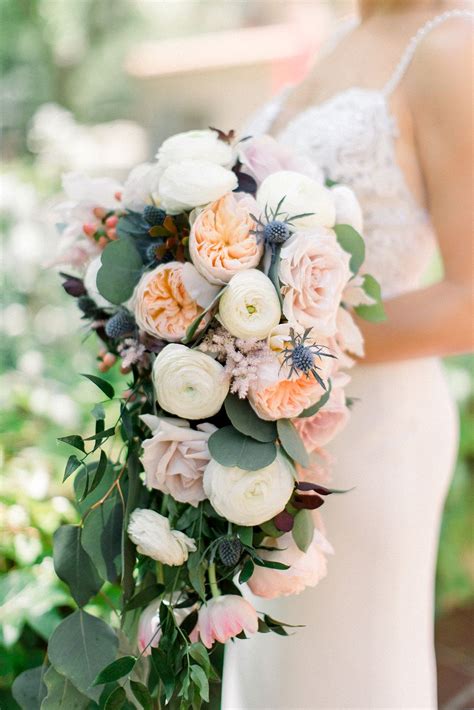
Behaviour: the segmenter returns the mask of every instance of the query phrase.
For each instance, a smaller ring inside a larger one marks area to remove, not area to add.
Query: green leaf
[[[302,509],[296,514],[292,531],[292,535],[295,542],[299,549],[303,552],[307,551],[312,541],[314,532],[314,525],[312,516],[310,510]]]
[[[151,648],[151,663],[155,672],[162,681],[165,692],[166,701],[168,702],[174,691],[176,679],[168,657],[161,648]]]
[[[205,576],[203,566],[201,563],[201,555],[199,551],[197,551],[190,554],[187,562],[188,572],[191,585],[199,595],[203,601],[205,598]]]
[[[250,437],[243,435],[232,426],[227,426],[217,430],[212,434],[208,441],[208,445],[211,456],[222,465],[230,467],[238,467],[245,470],[255,471],[263,468],[269,465],[275,460],[277,452],[276,445],[272,442],[262,443]]]
[[[375,322],[384,322],[387,318],[382,300],[381,288],[379,283],[372,275],[367,274],[363,277],[364,279],[363,288],[366,294],[375,300],[375,303],[371,305],[363,305],[357,306],[354,310],[358,316],[368,321]]]
[[[123,509],[120,496],[116,493],[107,498],[104,503],[93,510],[85,517],[81,541],[83,548],[90,557],[102,579],[115,584],[121,572],[121,538],[123,523]]]
[[[104,379],[94,375],[83,373],[81,373],[82,376],[90,380],[94,384],[110,399],[114,398],[115,394],[115,391],[113,387],[109,382]]]
[[[64,676],[57,672],[53,666],[50,666],[45,675],[44,680],[48,691],[46,696],[41,705],[41,710],[86,710],[90,704],[90,698],[84,695]]]
[[[281,287],[279,275],[281,246],[276,244],[272,256],[268,275],[273,285],[278,296],[281,308],[283,305],[283,299],[281,291]]]
[[[339,243],[342,248],[351,255],[350,263],[349,265],[353,274],[357,274],[365,259],[365,244],[363,239],[361,236],[352,226],[341,224],[335,226],[334,229]]]
[[[130,298],[142,272],[142,258],[130,239],[123,238],[109,243],[102,252],[101,261],[101,266],[98,272],[96,282],[99,293],[110,302],[117,305],[122,304]]]
[[[283,535],[285,531],[281,531],[277,528],[272,520],[260,524],[260,527],[266,536],[277,538]]]
[[[276,422],[261,420],[246,399],[242,399],[236,395],[229,394],[224,402],[225,410],[233,426],[241,433],[251,437],[262,443],[275,441],[277,437]]]
[[[235,530],[242,544],[249,547],[252,547],[253,541],[253,527],[247,526],[237,526]]]
[[[201,667],[196,665],[192,665],[190,674],[193,681],[198,688],[199,688],[200,696],[204,702],[209,702],[209,682],[206,674]]]
[[[43,665],[38,667],[29,669],[21,673],[15,680],[12,687],[12,695],[22,710],[40,710],[42,702],[47,693],[47,689],[44,680],[46,666]]]
[[[79,606],[84,606],[101,588],[102,582],[90,558],[81,545],[81,527],[74,525],[62,525],[55,531],[53,541],[53,552],[54,566],[57,576],[68,585],[72,595]]]
[[[67,479],[67,478],[75,472],[83,463],[78,459],[76,455],[71,455],[68,459],[65,469],[63,480],[63,484]]]
[[[148,689],[145,685],[139,682],[131,680],[130,685],[132,692],[135,697],[144,710],[152,710],[152,706],[153,702],[152,698]]]
[[[125,676],[128,676],[134,667],[137,659],[133,656],[128,655],[117,659],[102,670],[95,679],[93,685],[100,685],[113,682]]]
[[[208,652],[204,645],[200,641],[192,644],[189,648],[189,653],[192,658],[208,672],[210,668],[210,660]]]
[[[185,337],[180,341],[184,344],[187,344],[191,342],[198,329],[201,322],[206,315],[208,313],[216,306],[225,290],[226,290],[227,286],[224,286],[216,295],[209,304],[203,311],[191,324],[186,331]]]
[[[126,693],[123,687],[119,686],[113,689],[107,698],[104,705],[104,710],[119,710],[124,707],[126,700]]]
[[[151,602],[161,596],[165,588],[163,584],[153,584],[141,590],[132,597],[125,607],[125,611],[130,611],[134,609],[146,607]]]
[[[310,465],[310,461],[309,456],[294,424],[288,419],[281,419],[277,421],[277,429],[281,444],[289,456],[306,468]]]
[[[265,568],[278,570],[283,571],[289,569],[290,566],[284,563],[278,562],[279,561],[266,560],[256,557],[254,557],[255,564]]]
[[[329,400],[332,388],[332,384],[331,380],[328,380],[328,388],[326,392],[322,396],[315,404],[304,410],[298,416],[298,418],[304,418],[313,416],[321,409],[325,406]]]
[[[83,452],[85,452],[84,442],[81,436],[77,435],[71,435],[64,437],[59,437],[58,440],[71,446]]]
[[[91,685],[101,670],[115,659],[117,651],[118,641],[114,632],[105,622],[80,609],[65,618],[56,629],[50,640],[48,651],[50,662],[59,673],[66,676],[82,693],[97,701],[101,693],[100,688],[92,688]]]
[[[87,494],[90,494],[101,482],[107,468],[108,461],[106,453],[101,449],[100,458],[93,478],[88,488]]]
[[[255,568],[254,562],[249,558],[244,564],[239,576],[239,583],[243,584],[248,581],[251,577],[254,571],[254,566]]]

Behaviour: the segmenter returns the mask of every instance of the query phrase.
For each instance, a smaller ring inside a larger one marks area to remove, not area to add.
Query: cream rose
[[[226,167],[230,167],[233,162],[233,149],[229,144],[222,140],[220,140],[216,131],[208,130],[193,130],[176,134],[165,140],[160,147],[156,155],[159,167],[163,169],[174,163],[189,159],[198,160],[203,160]]]
[[[192,350],[181,344],[168,344],[159,354],[155,361],[153,368],[153,381],[158,402],[163,409],[177,416],[187,419],[201,419],[213,416],[219,411],[229,390],[229,378],[225,373],[224,367],[210,356],[198,350]]]
[[[142,212],[146,205],[151,203],[153,198],[156,198],[158,194],[159,176],[159,171],[156,163],[144,163],[137,166],[131,171],[126,180],[123,188],[122,197],[122,204],[131,210]]]
[[[263,240],[258,240],[254,232],[256,224],[250,214],[257,211],[255,201],[251,196],[238,193],[229,193],[200,212],[192,226],[189,239],[189,247],[192,260],[199,272],[209,281],[214,284],[225,284],[238,272],[256,267],[259,263],[263,253]]]
[[[137,546],[138,552],[170,566],[180,566],[188,559],[189,553],[196,550],[195,541],[179,531],[171,530],[169,520],[165,517],[152,510],[146,509],[135,509],[131,514],[128,526],[128,534],[130,538]]]
[[[275,289],[270,279],[261,272],[255,269],[249,269],[233,276],[222,296],[219,305],[219,316],[222,323],[227,330],[237,338],[248,339],[254,338],[259,339],[264,339],[279,322],[281,315],[280,303]]]
[[[217,164],[204,160],[187,159],[169,165],[164,171],[159,182],[160,205],[170,214],[176,214],[217,200],[225,194],[234,190],[238,183],[236,175],[231,171]]]
[[[330,190],[321,183],[305,175],[289,170],[282,170],[268,176],[262,183],[257,193],[257,201],[261,209],[267,208],[274,211],[281,200],[284,199],[279,210],[290,217],[300,214],[308,215],[291,221],[297,229],[311,229],[315,227],[334,227],[336,215],[334,200]]]
[[[271,519],[278,513],[283,510],[292,493],[294,485],[293,474],[287,461],[282,455],[278,454],[276,458],[272,464],[256,471],[250,471],[235,467],[224,467],[212,458],[205,470],[203,483],[205,492],[215,510],[227,520],[236,524],[247,526],[257,525]]]
[[[171,495],[176,501],[196,506],[205,498],[202,482],[204,469],[210,460],[207,442],[211,434],[216,431],[216,427],[209,423],[198,424],[196,430],[190,428],[189,422],[179,419],[164,418],[151,415],[142,415],[141,418],[152,431],[152,438],[144,440],[143,445],[144,452],[141,459],[146,477],[146,485]]]
[[[363,229],[363,217],[361,207],[353,190],[343,185],[336,185],[329,189],[334,200],[336,212],[336,224],[346,224],[352,226],[360,234]]]
[[[288,321],[297,323],[302,326],[312,328],[318,336],[333,336],[336,330],[336,316],[344,288],[351,277],[349,266],[350,256],[339,246],[334,231],[323,228],[319,228],[308,232],[295,233],[284,245],[281,251],[281,258],[279,274],[282,283],[283,303],[283,312]]]

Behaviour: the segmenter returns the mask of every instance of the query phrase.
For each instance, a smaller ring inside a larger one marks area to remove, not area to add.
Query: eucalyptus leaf
[[[101,261],[101,266],[98,272],[96,282],[99,293],[111,303],[119,305],[128,300],[132,295],[134,289],[140,278],[142,271],[142,258],[130,239],[123,238],[110,242],[102,252]]]
[[[315,404],[309,407],[299,414],[297,418],[304,418],[313,416],[318,413],[320,409],[326,405],[329,400],[332,388],[332,384],[331,380],[328,380],[328,386],[327,390]]]
[[[242,434],[249,436],[263,443],[275,441],[277,437],[277,431],[275,422],[260,419],[247,400],[239,397],[233,394],[229,394],[226,399],[224,404],[226,413],[233,426]]]
[[[101,693],[100,688],[91,688],[92,684],[101,670],[115,659],[117,651],[118,641],[117,637],[111,628],[103,621],[80,609],[65,618],[55,631],[50,640],[48,651],[50,662],[59,673],[65,676],[84,694],[97,701]]]
[[[53,541],[53,554],[54,566],[57,576],[69,586],[72,595],[79,606],[84,606],[92,596],[95,596],[102,586],[102,582],[89,556],[83,548],[81,542],[81,527],[74,525],[62,525],[55,531]]]
[[[40,710],[42,702],[47,693],[47,688],[44,681],[46,666],[41,666],[29,669],[23,672],[14,680],[12,688],[12,695],[22,710]]]
[[[314,525],[312,516],[310,511],[306,509],[302,509],[296,514],[292,531],[292,535],[295,542],[299,549],[303,552],[307,551],[312,541],[314,532]]]
[[[306,468],[310,465],[310,461],[308,453],[305,448],[300,436],[293,423],[288,419],[281,419],[277,421],[277,428],[280,441],[287,454],[295,461],[296,461]]]
[[[208,441],[208,445],[211,456],[219,463],[224,466],[233,467],[238,467],[245,470],[255,471],[263,468],[269,465],[275,460],[277,452],[276,445],[272,442],[262,443],[248,436],[243,435],[232,426],[227,426],[217,430],[212,434]]]
[[[89,556],[103,580],[116,583],[121,571],[121,536],[123,524],[123,508],[119,495],[115,493],[107,498],[101,505],[91,511],[85,518],[81,540],[83,548]]]
[[[353,274],[357,274],[365,259],[365,244],[363,239],[361,236],[351,225],[339,224],[334,227],[338,242],[343,249],[351,255],[349,266]]]
[[[69,679],[57,672],[53,666],[50,666],[44,677],[44,681],[47,688],[47,694],[41,705],[41,710],[86,710],[90,704],[90,698],[84,695],[73,685]]]
[[[387,318],[382,300],[382,296],[380,284],[378,282],[373,276],[366,274],[364,277],[363,289],[367,295],[374,299],[375,303],[371,305],[363,305],[357,306],[354,310],[359,317],[371,322],[384,322]]]

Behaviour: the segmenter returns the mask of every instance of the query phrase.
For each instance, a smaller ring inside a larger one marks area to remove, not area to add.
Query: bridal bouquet
[[[162,144],[155,163],[135,167],[123,186],[114,181],[69,174],[63,180],[68,200],[60,206],[64,249],[60,259],[74,273],[62,273],[64,289],[76,300],[88,330],[94,331],[103,343],[97,361],[102,374],[117,365],[127,382],[120,397],[106,378],[85,374],[106,397],[92,409],[96,430],[86,438],[76,434],[61,439],[76,450],[67,461],[65,478],[73,477],[81,523],[59,527],[54,539],[55,573],[67,584],[78,608],[63,620],[51,636],[44,676],[44,709],[55,708],[61,693],[66,707],[198,707],[209,699],[209,681],[219,680],[215,649],[231,639],[271,632],[286,635],[285,623],[260,612],[242,594],[240,585],[246,583],[254,595],[267,598],[298,593],[326,576],[326,556],[332,552],[317,511],[333,490],[327,486],[330,459],[324,448],[346,423],[350,413],[344,392],[353,356],[363,357],[363,340],[351,313],[376,320],[383,317],[379,285],[370,275],[358,273],[364,261],[361,210],[351,189],[325,181],[312,164],[295,156],[268,136],[243,138],[211,129],[174,135]],[[119,600],[120,609],[110,625],[91,613],[89,602],[99,593]]]

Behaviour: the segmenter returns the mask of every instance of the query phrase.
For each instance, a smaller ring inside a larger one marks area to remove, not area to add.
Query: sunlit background
[[[95,402],[95,390],[78,373],[96,371],[96,342],[84,339],[85,331],[74,303],[62,290],[56,273],[47,267],[56,254],[57,240],[50,212],[60,188],[60,172],[72,170],[123,177],[134,164],[152,158],[160,141],[176,131],[211,125],[227,130],[238,126],[259,104],[285,84],[300,80],[338,20],[351,14],[354,3],[305,0],[0,0],[1,41],[0,45],[3,157],[0,178],[0,222],[2,229],[2,272],[4,299],[0,324],[1,372],[0,386],[3,476],[0,481],[0,708],[17,708],[8,690],[16,674],[41,663],[48,638],[67,606],[74,606],[65,586],[54,577],[51,554],[51,534],[60,523],[78,520],[66,485],[61,483],[67,446],[58,444],[56,438],[89,427],[90,410]],[[443,703],[474,681],[464,649],[467,613],[474,601],[474,553],[469,515],[472,510],[474,442],[472,360],[457,357],[447,363],[450,382],[461,412],[461,451],[443,522],[437,580],[438,654],[441,681],[440,694]],[[98,601],[95,612],[110,614]]]

